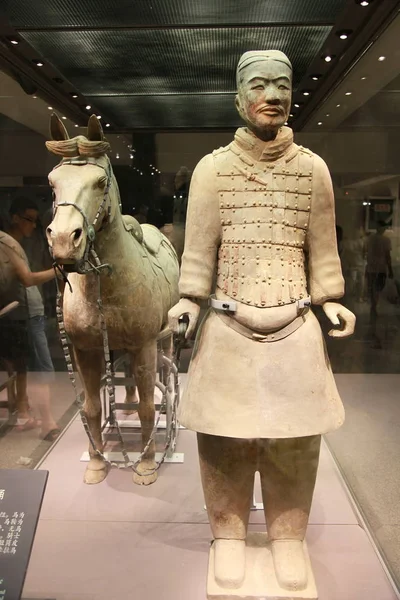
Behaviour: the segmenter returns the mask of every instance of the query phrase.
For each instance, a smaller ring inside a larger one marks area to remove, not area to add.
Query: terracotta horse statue
[[[86,135],[70,139],[64,125],[55,114],[51,119],[51,141],[45,143],[49,150],[62,157],[61,162],[49,173],[49,181],[53,190],[54,202],[53,219],[46,231],[49,245],[55,261],[70,272],[68,278],[71,287],[65,286],[63,300],[63,311],[65,330],[72,343],[76,363],[84,388],[84,411],[96,448],[102,451],[100,384],[104,362],[104,352],[99,305],[99,276],[103,317],[107,330],[110,350],[124,350],[129,354],[139,395],[138,411],[142,435],[142,451],[146,446],[153,430],[155,416],[154,395],[157,367],[157,338],[167,326],[167,312],[178,300],[178,284],[179,270],[177,256],[170,242],[153,226],[140,224],[132,217],[126,217],[121,214],[118,186],[106,153],[110,148],[104,137],[100,122],[94,115],[90,116]],[[153,441],[137,466],[133,478],[135,483],[147,485],[156,481],[155,445]],[[100,483],[107,475],[107,464],[89,444],[90,461],[85,472],[85,483]],[[109,266],[97,272],[89,268],[91,255],[88,250],[93,249],[101,263]],[[171,347],[173,339],[170,335],[164,347]]]

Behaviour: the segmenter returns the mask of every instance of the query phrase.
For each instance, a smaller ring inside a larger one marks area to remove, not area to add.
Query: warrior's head
[[[252,51],[244,53],[239,60],[236,73],[238,93],[236,97],[236,105],[238,112],[249,128],[259,138],[267,141],[275,138],[278,131],[287,121],[290,112],[292,89],[292,66],[290,61],[284,53],[277,50],[269,50],[267,51]]]

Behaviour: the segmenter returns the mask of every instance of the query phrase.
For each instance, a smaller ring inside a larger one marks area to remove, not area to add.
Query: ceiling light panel
[[[306,72],[315,55],[319,53],[331,29],[327,26],[310,26],[288,27],[276,27],[176,29],[110,31],[48,32],[24,32],[24,37],[42,56],[51,58],[53,65],[78,89],[85,95],[106,95],[135,93],[140,94],[173,92],[180,93],[235,91],[235,71],[237,62],[242,52],[264,48],[272,48],[284,50],[292,61],[295,75],[294,88]]]

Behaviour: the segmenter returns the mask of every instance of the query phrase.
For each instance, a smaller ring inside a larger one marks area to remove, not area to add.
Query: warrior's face
[[[266,140],[274,138],[279,128],[283,126],[289,117],[292,91],[292,72],[289,66],[277,60],[270,59],[253,62],[241,70],[238,93],[236,100],[236,105],[240,115],[246,122],[249,128],[260,138]]]

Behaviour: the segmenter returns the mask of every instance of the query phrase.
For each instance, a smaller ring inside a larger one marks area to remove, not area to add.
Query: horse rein
[[[102,268],[106,268],[111,269],[110,265],[104,264],[103,266],[98,259],[97,255],[94,250],[94,243],[96,235],[96,226],[101,215],[104,211],[106,203],[109,197],[109,193],[112,181],[111,164],[110,160],[107,168],[97,162],[95,158],[89,157],[85,158],[79,157],[75,157],[68,159],[63,159],[59,164],[54,167],[53,171],[62,166],[66,165],[83,166],[92,164],[104,170],[107,178],[107,182],[105,188],[103,198],[99,206],[92,224],[90,224],[85,212],[76,203],[68,202],[57,203],[54,190],[52,190],[53,196],[53,220],[59,206],[72,206],[82,215],[84,227],[87,237],[88,242],[86,245],[83,258],[75,264],[75,270],[80,274],[86,274]],[[111,213],[111,203],[108,203],[107,217],[109,220]],[[95,259],[96,265],[92,264],[89,259],[89,255],[93,255]],[[68,272],[72,270],[64,265],[64,270]]]

